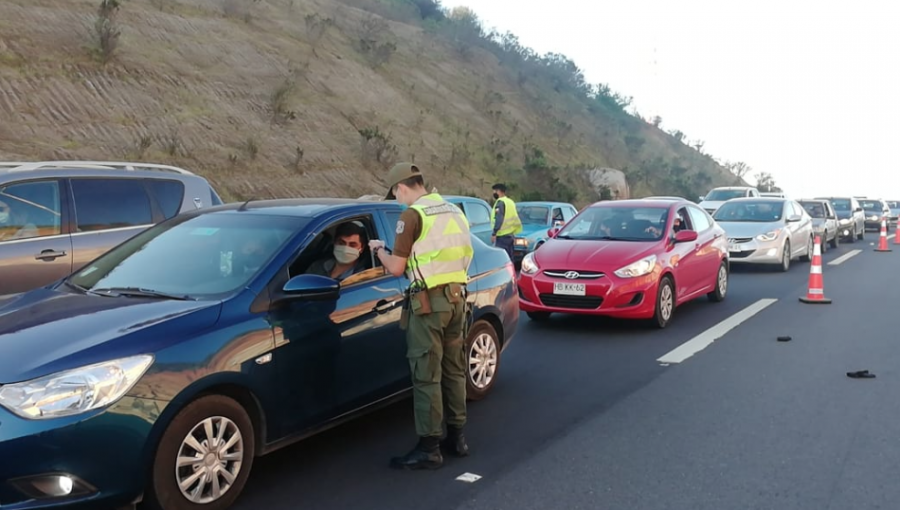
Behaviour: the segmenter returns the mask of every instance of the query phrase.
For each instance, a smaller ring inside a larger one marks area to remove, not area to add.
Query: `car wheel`
[[[545,322],[550,318],[551,314],[550,312],[527,312],[527,316],[528,316],[530,320],[537,322]]]
[[[660,329],[664,329],[670,322],[674,314],[675,306],[675,295],[673,281],[669,276],[664,276],[659,285],[654,316],[652,320],[654,325]]]
[[[467,400],[481,400],[489,393],[497,378],[500,360],[500,344],[498,335],[494,327],[486,321],[481,320],[475,323],[470,330],[465,346],[467,373]]]
[[[186,510],[191,509],[224,510],[232,506],[246,484],[255,454],[255,438],[253,426],[249,416],[242,406],[232,399],[221,395],[208,395],[192,402],[179,412],[166,429],[156,450],[147,501],[150,507],[159,510]]]
[[[827,232],[828,231],[824,232],[820,239],[820,249],[822,254],[824,255],[827,251],[827,247],[828,243],[827,238]]]
[[[729,275],[726,261],[723,260],[721,263],[717,272],[715,289],[711,292],[707,294],[709,300],[713,302],[720,302],[724,300],[727,293]]]
[[[811,262],[813,258],[815,242],[814,238],[810,237],[808,240],[805,255],[801,257],[801,261],[806,262]]]
[[[849,238],[848,239],[850,243],[855,243],[857,238],[857,232],[855,227],[854,227],[851,232],[851,234]]]
[[[865,226],[861,229],[862,230],[858,232],[857,237],[858,240],[863,240],[864,242],[865,235],[866,229],[865,231]]]
[[[831,241],[830,244],[831,248],[836,249],[839,247],[840,243],[840,233],[838,232],[837,231],[834,237]]]
[[[780,268],[782,272],[788,272],[790,268],[791,262],[791,251],[790,242],[786,241],[783,248],[782,260]]]

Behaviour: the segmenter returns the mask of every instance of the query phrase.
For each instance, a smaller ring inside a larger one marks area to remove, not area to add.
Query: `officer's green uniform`
[[[468,280],[468,268],[474,255],[468,222],[460,209],[434,192],[421,197],[409,208],[418,213],[421,230],[412,245],[406,268],[411,283],[408,310],[404,311],[406,320],[407,354],[411,370],[416,431],[420,439],[419,446],[406,456],[392,460],[392,466],[410,469],[437,468],[443,462],[437,445],[443,433],[443,416],[446,408],[448,430],[447,445],[459,455],[465,455],[469,451],[461,431],[466,419],[466,369],[465,341],[467,320],[465,286]],[[389,180],[391,187],[413,175],[421,175],[413,164],[400,163],[391,170]],[[394,198],[390,191],[387,197]]]

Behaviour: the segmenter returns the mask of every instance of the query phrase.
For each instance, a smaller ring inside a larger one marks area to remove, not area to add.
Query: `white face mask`
[[[337,261],[342,264],[348,264],[357,260],[360,255],[360,251],[349,246],[339,245],[334,245],[334,256]]]
[[[7,211],[2,211],[4,212],[0,212],[0,223],[7,223],[9,220],[9,212]]]

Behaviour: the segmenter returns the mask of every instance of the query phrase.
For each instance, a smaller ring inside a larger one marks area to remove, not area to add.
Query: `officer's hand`
[[[373,252],[377,251],[377,250],[385,247],[385,241],[381,240],[374,239],[369,241],[369,247]]]

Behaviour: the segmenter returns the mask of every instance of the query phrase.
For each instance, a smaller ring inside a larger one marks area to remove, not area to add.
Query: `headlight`
[[[880,218],[876,215],[873,215],[869,218],[874,221],[879,219]]]
[[[110,405],[125,395],[143,375],[152,363],[154,359],[152,355],[138,355],[70,370],[24,382],[0,386],[0,405],[24,419],[49,419],[75,415]]]
[[[528,246],[528,239],[524,238],[515,238],[515,246],[526,247]]]
[[[534,259],[534,253],[528,253],[523,259],[521,265],[521,272],[525,274],[532,274],[536,273],[540,269]]]
[[[777,231],[774,231],[763,234],[757,236],[757,239],[761,241],[772,241],[778,238],[779,232]]]
[[[642,276],[648,274],[653,271],[657,261],[656,255],[652,255],[615,271],[614,274],[622,278],[632,278]]]

